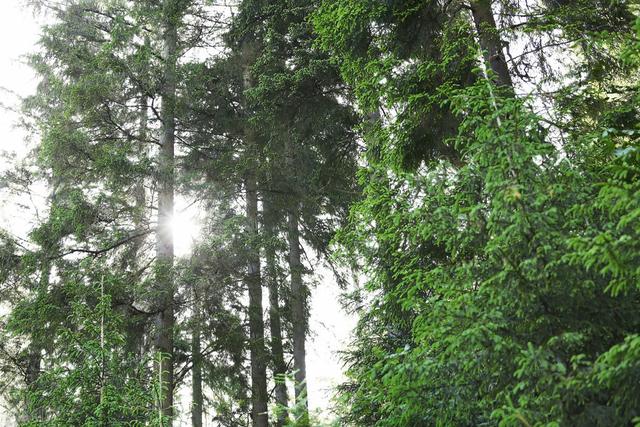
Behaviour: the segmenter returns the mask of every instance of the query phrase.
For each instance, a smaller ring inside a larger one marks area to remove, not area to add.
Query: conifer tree
[[[347,268],[365,282],[344,298],[360,320],[344,356],[347,380],[337,391],[340,425],[394,426],[638,425],[639,267],[640,216],[638,180],[640,25],[638,4],[630,0],[393,0],[244,0],[233,4],[200,0],[34,0],[29,3],[50,16],[30,61],[40,80],[36,93],[24,100],[24,122],[38,144],[25,160],[1,177],[0,190],[25,200],[40,186],[50,194],[26,237],[9,228],[0,232],[0,320],[1,388],[21,425],[170,425],[190,416],[192,425],[312,426],[319,423],[309,411],[307,375],[311,297],[320,264],[333,268],[339,286]],[[186,256],[175,256],[172,225],[177,205],[188,198],[201,219],[202,233]]]
[[[604,419],[617,426],[629,422],[629,413],[617,406],[614,396],[586,397],[580,376],[599,370],[593,363],[612,345],[637,327],[635,316],[616,317],[613,307],[629,309],[638,301],[634,291],[624,300],[606,290],[612,283],[605,270],[593,271],[590,260],[581,265],[573,261],[573,238],[601,221],[596,211],[574,215],[597,191],[597,183],[582,176],[580,157],[590,150],[556,138],[557,128],[532,110],[533,101],[514,97],[518,85],[507,65],[504,40],[517,37],[516,33],[527,26],[547,25],[538,35],[549,32],[549,25],[568,25],[556,17],[586,12],[579,6],[557,5],[532,12],[524,2],[486,2],[426,2],[417,8],[404,1],[391,4],[326,1],[314,20],[325,48],[341,61],[344,78],[354,86],[361,108],[381,117],[366,130],[368,153],[362,176],[366,199],[352,209],[352,223],[342,234],[343,247],[351,262],[365,264],[369,277],[367,288],[376,296],[363,313],[349,359],[351,382],[344,385],[345,419],[359,425],[505,425],[549,423],[586,425]],[[496,24],[496,13],[531,18],[508,32]],[[433,115],[444,112],[454,119],[437,121],[425,140],[417,137]],[[572,138],[563,123],[560,130],[561,138]],[[488,79],[474,70],[479,65],[488,72]],[[602,16],[625,16],[613,9]],[[573,57],[581,63],[579,51]],[[562,103],[562,94],[553,101]]]

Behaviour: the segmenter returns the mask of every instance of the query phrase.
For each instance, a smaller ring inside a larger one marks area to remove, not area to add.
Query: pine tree
[[[346,207],[356,195],[353,175],[355,168],[355,140],[352,129],[356,122],[351,107],[341,103],[339,97],[346,95],[336,69],[325,55],[313,47],[314,37],[308,22],[309,14],[317,4],[282,2],[258,3],[247,5],[243,19],[253,23],[256,16],[266,15],[261,34],[262,52],[255,60],[256,84],[249,93],[256,117],[262,125],[260,134],[264,140],[261,186],[264,202],[269,204],[269,221],[266,239],[269,241],[279,234],[284,238],[285,256],[290,286],[286,303],[291,334],[295,388],[295,406],[299,412],[292,415],[299,425],[308,424],[308,412],[306,374],[306,340],[308,332],[308,284],[303,277],[311,271],[303,265],[303,241],[318,252],[320,257],[326,255],[329,240],[338,223],[345,218]],[[279,307],[274,299],[273,306]]]
[[[638,144],[639,6],[629,0],[423,0],[372,1],[366,0],[245,0],[233,5],[194,0],[133,1],[39,0],[30,2],[51,17],[30,60],[40,79],[36,94],[24,101],[24,122],[38,141],[35,151],[2,178],[0,189],[30,197],[35,187],[46,187],[50,197],[26,238],[0,232],[0,298],[9,312],[1,318],[0,351],[3,387],[21,425],[169,425],[178,420],[178,396],[190,386],[190,416],[194,427],[211,420],[223,426],[316,425],[309,411],[306,365],[312,288],[319,263],[333,268],[339,285],[347,268],[365,282],[346,298],[360,320],[344,357],[348,380],[337,390],[341,425],[385,426],[638,425],[639,233]],[[202,234],[186,257],[175,255],[171,227],[176,203],[188,197],[202,214]]]
[[[623,426],[631,417],[612,395],[598,394],[581,379],[585,373],[599,371],[593,363],[637,325],[637,317],[615,315],[618,309],[628,312],[638,301],[634,291],[624,299],[607,291],[614,277],[591,268],[591,261],[574,262],[575,236],[590,232],[602,219],[598,210],[581,209],[592,202],[601,180],[582,168],[582,156],[592,150],[557,138],[558,129],[532,110],[533,100],[513,96],[518,86],[506,64],[503,40],[516,37],[521,28],[540,25],[537,37],[550,33],[549,25],[565,25],[567,38],[577,22],[585,23],[582,6],[564,5],[531,12],[523,2],[500,2],[500,14],[532,18],[508,33],[497,25],[490,2],[471,2],[470,8],[456,2],[424,4],[415,8],[407,2],[376,4],[361,2],[326,2],[314,19],[325,48],[340,61],[345,79],[353,85],[362,109],[380,117],[366,129],[368,157],[361,175],[366,197],[352,209],[352,224],[342,232],[343,249],[353,263],[364,263],[369,275],[367,290],[374,295],[373,303],[366,305],[349,358],[351,383],[345,384],[342,397],[347,407],[345,419],[359,425],[505,425],[549,423],[586,425],[601,420]],[[431,140],[419,140],[411,130],[423,128],[431,115],[445,111],[456,119],[438,121]],[[572,138],[569,125],[576,117],[566,116],[558,132],[564,138]],[[406,161],[408,153],[427,153],[411,162]],[[559,90],[555,106],[563,104],[565,93]],[[602,14],[607,17],[625,15],[614,10]],[[606,55],[607,47],[589,48]],[[473,68],[487,70],[487,78]],[[455,147],[455,155],[442,147]]]

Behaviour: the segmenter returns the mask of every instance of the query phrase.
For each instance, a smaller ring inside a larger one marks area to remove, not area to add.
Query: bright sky
[[[0,110],[0,153],[13,153],[20,159],[29,149],[23,132],[14,126],[20,116],[10,110],[18,106],[19,96],[27,96],[35,91],[37,82],[33,73],[20,57],[35,50],[40,27],[39,22],[21,0],[2,0],[0,8],[0,58],[0,86],[2,93],[0,104],[9,108]],[[339,303],[340,292],[328,271],[322,270],[322,278],[319,285],[312,291],[311,336],[307,342],[308,356],[307,361],[310,405],[312,409],[327,409],[332,388],[342,381],[341,368],[337,352],[343,349],[355,324],[354,318],[344,313]],[[0,227],[9,229],[15,234],[23,236],[36,215],[32,202],[25,200],[6,199],[0,189]],[[179,255],[188,253],[191,242],[198,234],[197,218],[199,213],[183,209],[188,204],[178,202],[175,222],[176,250]],[[0,159],[0,171],[10,168],[12,162],[4,154]],[[4,418],[0,407],[0,425],[11,426],[10,420]],[[18,209],[16,201],[25,206]],[[180,425],[189,425],[186,421]]]
[[[38,25],[29,13],[23,8],[18,0],[4,0],[0,9],[0,37],[3,41],[0,45],[0,105],[10,109],[17,106],[18,100],[18,95],[23,96],[30,94],[35,90],[36,81],[34,75],[27,66],[21,63],[20,56],[34,49],[38,32]],[[24,134],[14,126],[18,118],[17,115],[3,108],[0,112],[0,172],[9,168],[10,164],[4,154],[14,153],[19,156],[24,154],[27,150],[24,140]],[[8,200],[0,189],[0,227],[4,228],[11,224],[11,230],[15,231],[16,224],[20,223],[17,228],[26,229],[29,221],[25,219],[25,210],[17,208],[14,200]],[[0,425],[11,426],[14,420],[4,413],[0,405]]]
[[[37,38],[39,26],[33,17],[21,4],[18,0],[4,0],[0,9],[0,36],[3,41],[0,45],[0,106],[5,107],[0,110],[0,152],[3,156],[0,160],[0,171],[6,170],[10,165],[4,154],[15,154],[19,157],[25,154],[28,149],[23,132],[15,126],[19,116],[11,110],[18,107],[19,96],[27,96],[35,91],[36,82],[34,74],[24,62],[21,56],[34,49]],[[14,221],[16,216],[23,218],[23,215],[17,215],[16,207],[10,205],[10,200],[5,200],[4,195],[0,195],[0,220],[4,223],[8,221]]]
[[[33,73],[27,65],[22,61],[21,56],[33,50],[37,39],[39,26],[31,13],[22,6],[20,0],[4,0],[0,9],[0,36],[4,42],[0,44],[0,87],[3,93],[0,99],[0,103],[9,107],[15,107],[17,98],[13,93],[23,96],[35,92],[36,81]],[[18,116],[3,111],[0,117],[0,127],[3,136],[0,140],[0,150],[13,152],[24,153],[25,147],[21,133],[12,127]]]

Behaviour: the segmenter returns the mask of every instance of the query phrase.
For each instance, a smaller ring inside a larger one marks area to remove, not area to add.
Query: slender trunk
[[[31,393],[38,393],[38,381],[40,377],[42,361],[43,359],[42,354],[52,347],[51,338],[47,330],[40,325],[35,325],[31,332],[31,338],[28,348],[27,364],[25,371],[25,383],[27,390]],[[42,245],[42,257],[40,265],[40,276],[37,285],[32,289],[36,294],[43,295],[48,294],[51,277],[52,265],[52,260],[59,250],[59,241],[48,241]],[[52,190],[49,199],[50,211],[54,211],[57,207],[59,195],[63,189],[63,185],[54,172],[51,181]],[[25,411],[24,422],[36,421],[44,421],[46,414],[46,408],[42,407],[36,407]]]
[[[268,399],[266,373],[267,356],[265,346],[263,309],[262,302],[262,289],[260,263],[258,224],[258,202],[257,181],[254,169],[250,165],[245,173],[244,181],[246,194],[246,214],[248,225],[248,238],[250,242],[248,265],[246,280],[249,296],[249,311],[250,349],[252,404],[251,416],[253,427],[268,427],[268,420],[267,403]],[[257,143],[255,133],[248,122],[245,134],[245,141],[249,156],[255,156]],[[244,90],[250,89],[252,82],[248,65],[244,72]],[[255,157],[247,159],[255,164]],[[248,55],[246,59],[250,59],[252,55]]]
[[[252,390],[252,425],[256,427],[268,427],[267,402],[268,397],[266,375],[266,353],[264,345],[264,325],[262,299],[262,290],[259,251],[255,246],[258,236],[258,213],[257,186],[255,177],[253,173],[248,173],[245,179],[246,197],[246,212],[248,223],[248,229],[252,247],[249,254],[247,277],[247,284],[249,295],[249,313],[250,347]]]
[[[503,45],[494,17],[491,6],[491,0],[472,0],[470,4],[480,46],[482,50],[487,67],[492,70],[496,84],[513,90],[513,84],[503,52]]]
[[[279,285],[278,281],[276,252],[271,240],[275,239],[274,220],[274,212],[270,203],[267,198],[264,203],[264,218],[267,235],[270,241],[266,245],[265,250],[266,256],[267,278],[269,293],[269,298],[270,306],[269,310],[273,374],[275,381],[275,396],[279,409],[275,423],[277,427],[284,426],[288,417],[288,399],[286,381],[286,377],[287,368],[284,357],[280,306]]]
[[[128,308],[126,330],[126,352],[134,355],[133,363],[137,364],[142,354],[146,318],[142,316],[133,309],[135,302],[135,292],[131,292],[131,296],[128,302]],[[131,195],[134,200],[133,224],[136,232],[140,231],[144,225],[146,197],[143,178],[139,178],[131,190]],[[145,94],[141,94],[139,124],[139,139],[137,151],[141,157],[145,152],[145,142],[147,138],[148,122],[148,99]],[[142,247],[144,241],[144,237],[138,237],[133,240],[125,261],[128,265],[132,274],[135,274],[139,264],[139,253]],[[149,43],[148,38],[145,38],[145,44]]]
[[[202,427],[203,423],[203,404],[202,377],[202,365],[201,342],[201,312],[199,299],[194,288],[194,313],[192,333],[192,358],[193,362],[192,373],[192,400],[191,415],[193,427]]]
[[[25,371],[25,382],[28,390],[33,392],[37,386],[36,383],[40,375],[41,355],[41,347],[37,343],[32,340],[32,341],[29,345],[27,365]],[[35,421],[37,418],[30,416],[34,414],[27,414],[27,421]]]
[[[174,162],[176,81],[178,0],[165,0],[163,4],[163,80],[161,91],[161,116],[162,124],[160,136],[160,150],[158,162],[159,171],[158,182],[158,223],[156,252],[157,264],[157,287],[159,302],[159,309],[156,321],[157,334],[155,343],[158,356],[156,369],[157,373],[159,395],[159,417],[170,426],[173,415],[174,364],[173,351],[173,331],[175,322],[174,307],[174,291],[173,274],[174,250],[171,223],[174,207]]]
[[[104,276],[102,276],[100,283],[100,309],[101,313],[100,324],[100,348],[101,364],[100,387],[100,406],[106,405],[105,398],[107,375],[107,369],[105,346],[105,313],[103,305],[105,296],[104,287]],[[107,411],[101,410],[101,426],[106,427],[108,424]]]
[[[307,316],[306,303],[307,291],[302,279],[301,247],[299,233],[299,203],[296,195],[298,191],[292,191],[293,197],[288,214],[288,227],[289,265],[291,281],[291,307],[292,333],[296,407],[302,411],[298,416],[300,425],[308,425],[308,409],[306,375],[306,351],[305,344],[307,328]],[[297,175],[295,171],[295,165],[292,145],[287,143],[285,148],[288,167],[292,174],[294,182],[293,188],[297,187]]]
[[[31,340],[28,347],[27,362],[25,372],[25,384],[29,393],[37,393],[38,389],[38,382],[41,372],[42,354],[43,346],[41,341],[43,336],[39,337],[32,333]],[[45,249],[44,254],[40,278],[36,292],[39,293],[44,293],[48,292],[49,281],[51,270],[51,262],[48,258],[52,253],[50,249]],[[26,410],[23,421],[27,422],[34,421],[44,421],[45,408],[35,408]]]
[[[306,353],[305,344],[307,327],[306,304],[306,288],[302,279],[302,269],[298,219],[298,208],[295,203],[289,210],[288,221],[289,264],[291,280],[292,339],[293,343],[295,390],[296,406],[303,410],[299,416],[303,426],[308,423],[308,411],[306,375]]]

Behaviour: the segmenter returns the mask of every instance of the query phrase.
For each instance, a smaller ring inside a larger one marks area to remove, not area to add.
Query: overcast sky
[[[0,85],[1,91],[0,104],[4,107],[0,113],[0,172],[12,166],[11,154],[15,154],[17,159],[25,155],[29,148],[23,131],[15,126],[19,116],[11,110],[17,107],[21,96],[26,96],[34,92],[37,84],[34,74],[24,62],[22,56],[35,50],[42,18],[36,19],[22,0],[1,0],[0,13]],[[341,381],[341,368],[337,352],[343,348],[355,323],[353,317],[346,315],[338,302],[340,292],[332,279],[331,274],[325,271],[323,280],[313,292],[313,299],[311,321],[311,336],[308,341],[308,367],[309,399],[311,408],[327,408],[331,388]],[[35,219],[36,211],[33,203],[28,200],[17,200],[8,198],[0,191],[0,227],[7,229],[16,235],[23,237]],[[177,233],[183,238],[176,242],[178,252],[187,253],[189,242],[198,229],[193,224],[189,224],[185,233]],[[185,213],[185,220],[176,222],[188,223],[192,217],[197,216],[192,213]],[[4,421],[0,410],[0,425],[9,425]],[[35,196],[46,197],[46,193]]]
[[[0,86],[2,90],[0,101],[4,106],[15,107],[17,99],[14,94],[24,96],[34,92],[36,82],[34,74],[21,58],[24,54],[34,50],[38,35],[39,28],[38,24],[29,11],[22,6],[20,0],[3,0],[0,9],[0,65]],[[13,125],[17,117],[13,114],[3,111],[0,117],[0,123],[2,134],[0,141],[0,150],[7,151],[17,151],[24,154],[23,138],[20,133],[13,129]]]

